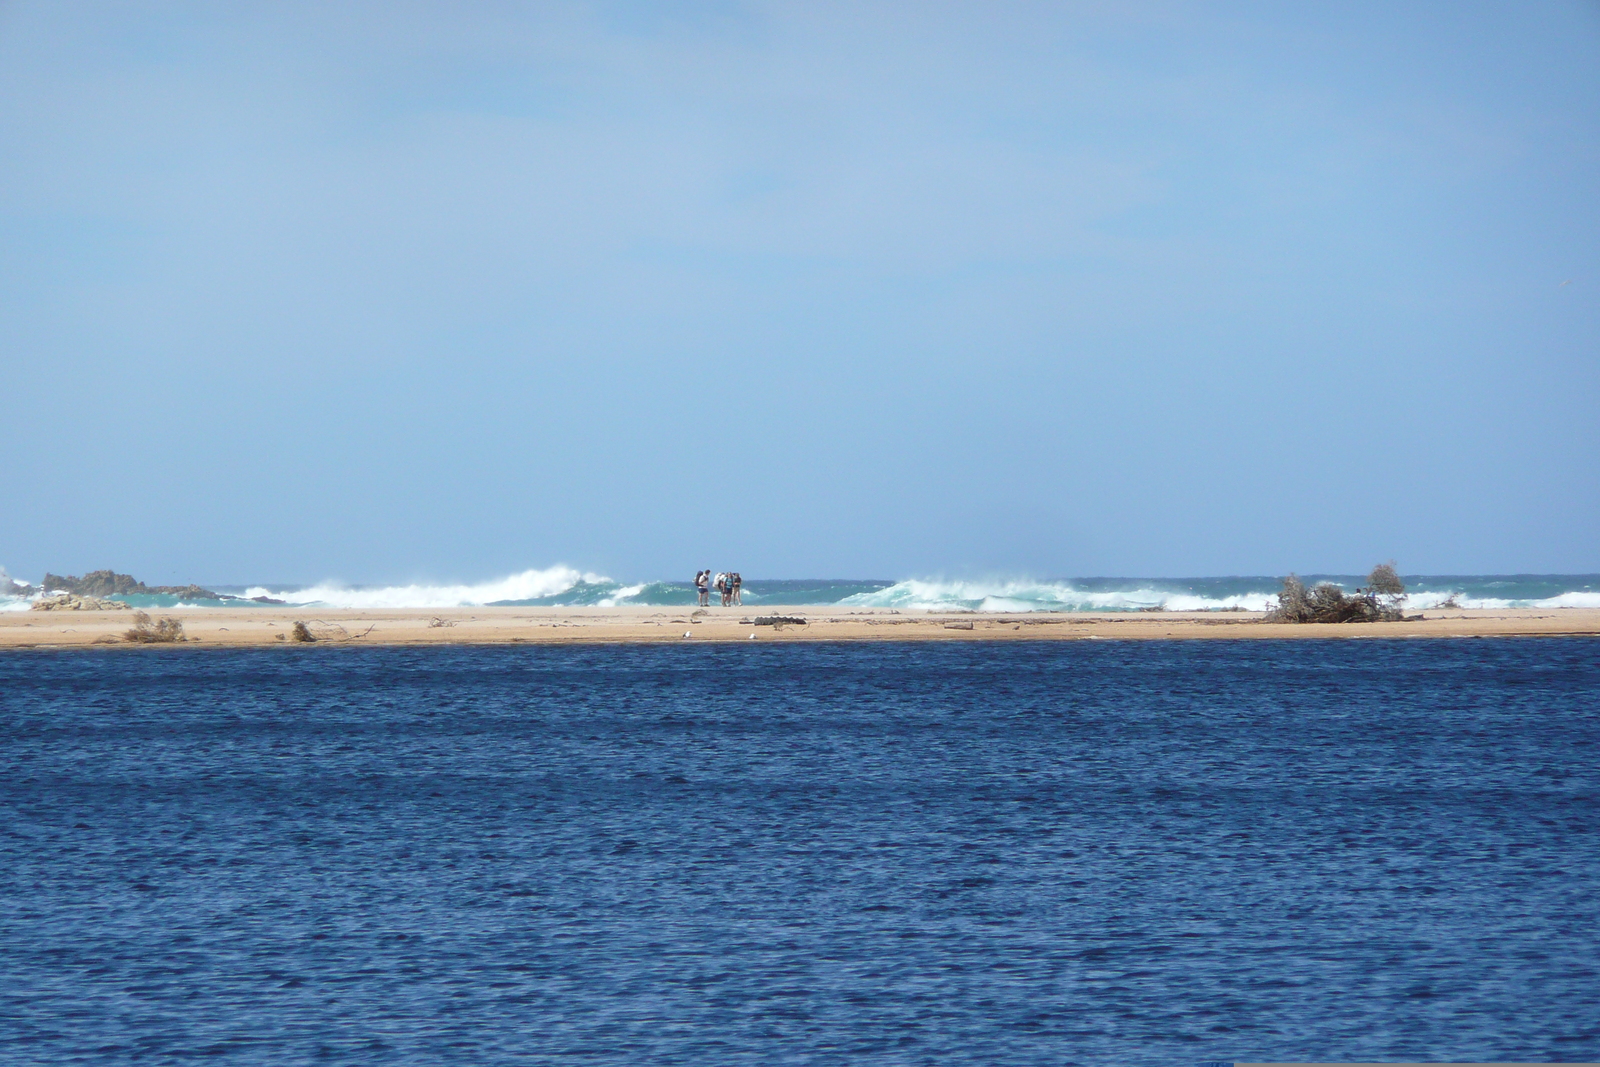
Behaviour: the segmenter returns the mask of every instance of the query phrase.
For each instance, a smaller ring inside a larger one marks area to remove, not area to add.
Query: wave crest
[[[1600,608],[1600,592],[1588,591],[1567,591],[1554,596],[1535,599],[1473,596],[1463,591],[1440,590],[1412,593],[1404,597],[1407,610],[1431,610],[1449,606],[1466,609],[1498,610],[1516,608],[1554,609],[1559,608]]]
[[[545,569],[531,569],[507,577],[474,584],[415,584],[370,588],[350,587],[334,583],[322,583],[302,589],[274,590],[264,587],[251,587],[244,594],[248,597],[267,597],[296,605],[323,605],[336,608],[379,609],[472,607],[500,603],[535,602],[573,592],[584,586],[616,586],[609,578],[560,565]]]
[[[932,611],[969,611],[998,613],[1264,610],[1274,606],[1281,579],[1263,575],[1206,578],[910,579],[896,582],[857,580],[751,580],[743,589],[747,605],[813,604]],[[492,606],[612,607],[626,605],[687,606],[696,602],[693,587],[685,581],[658,581],[624,585],[603,575],[558,565],[474,583],[424,583],[363,587],[328,581],[305,587],[222,587],[231,596],[264,597],[295,606],[361,609],[418,609]],[[1495,610],[1513,608],[1600,608],[1600,575],[1406,576],[1410,591],[1404,602],[1406,611],[1429,611],[1452,607]],[[185,605],[169,594],[116,597],[142,608],[246,606],[233,598]],[[0,567],[0,611],[28,611],[37,595],[20,597]],[[1307,585],[1330,581],[1351,593],[1364,580],[1355,575],[1304,575]]]
[[[1011,613],[1045,611],[1134,611],[1152,609],[1191,611],[1237,609],[1261,611],[1275,601],[1275,593],[1249,591],[1223,596],[1206,596],[1187,591],[1164,589],[1151,585],[1136,585],[1130,588],[1086,590],[1065,582],[1010,581],[958,581],[906,580],[880,590],[853,595],[840,602],[845,605],[937,611],[962,610]]]

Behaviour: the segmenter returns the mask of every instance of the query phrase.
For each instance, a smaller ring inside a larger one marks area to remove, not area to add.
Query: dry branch
[[[176,643],[186,641],[182,620],[171,617],[164,617],[154,623],[146,612],[140,611],[133,615],[135,626],[124,633],[124,640],[135,643]]]

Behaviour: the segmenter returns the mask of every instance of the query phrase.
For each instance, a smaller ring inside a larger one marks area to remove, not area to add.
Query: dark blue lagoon
[[[1180,1063],[1207,1060],[1600,1060],[1600,642],[1523,640],[308,649],[19,652],[1,656],[0,1063],[461,1063]]]

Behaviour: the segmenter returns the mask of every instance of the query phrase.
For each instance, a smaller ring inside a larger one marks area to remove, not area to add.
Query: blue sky
[[[0,4],[0,381],[5,393],[0,561],[21,577],[110,566],[153,581],[468,580],[561,562],[627,579],[681,577],[704,565],[736,567],[749,577],[1357,572],[1391,556],[1409,573],[1600,571],[1600,4],[1147,4]]]

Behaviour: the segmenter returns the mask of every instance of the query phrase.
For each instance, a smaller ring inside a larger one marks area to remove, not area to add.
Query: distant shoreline
[[[815,605],[762,606],[758,608],[671,609],[654,606],[534,608],[516,607],[386,610],[326,610],[286,607],[152,609],[150,615],[181,620],[187,641],[161,647],[322,647],[334,645],[658,644],[704,642],[926,641],[1460,638],[1526,636],[1600,636],[1600,608],[1457,609],[1425,612],[1422,618],[1390,623],[1320,624],[1266,623],[1261,612],[1044,612],[1022,613],[931,612]],[[135,624],[133,611],[16,611],[0,613],[0,649],[135,647],[122,636]],[[317,640],[307,643],[290,639],[297,621]],[[807,619],[805,624],[760,622],[775,616]]]

